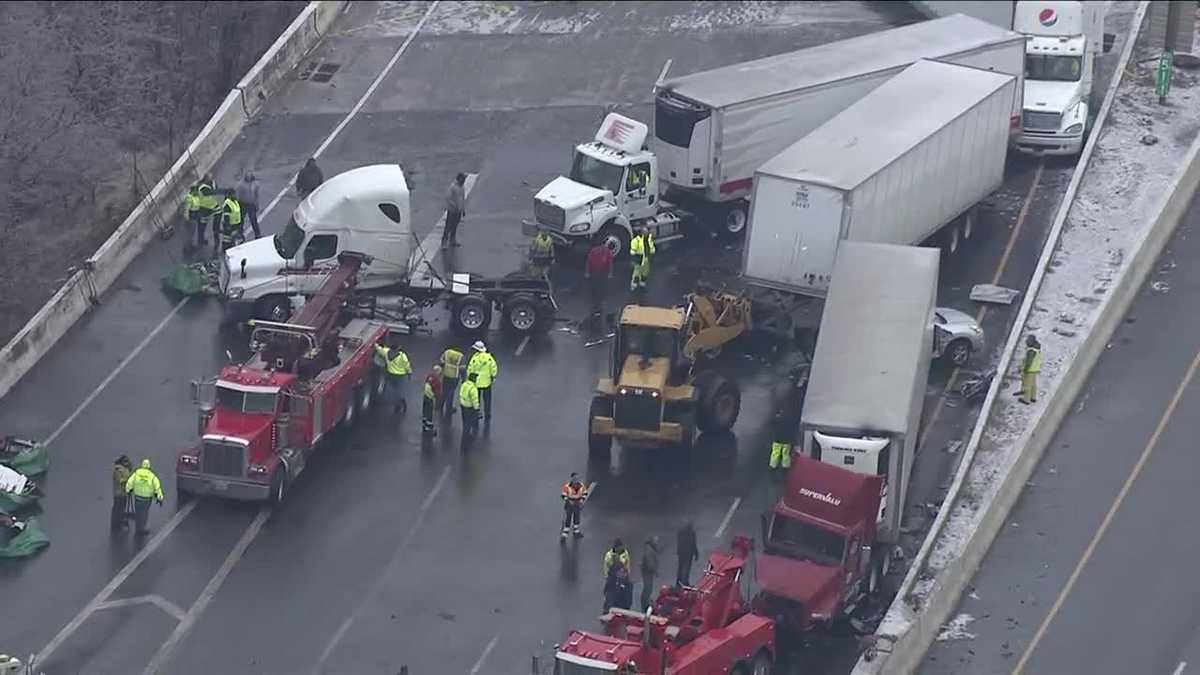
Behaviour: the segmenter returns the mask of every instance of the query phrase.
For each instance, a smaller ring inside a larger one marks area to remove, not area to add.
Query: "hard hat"
[[[486,351],[486,347],[483,341],[476,341],[473,345],[473,350],[481,352]]]
[[[141,462],[141,468],[149,469],[151,466],[150,460],[148,459],[143,459]]]

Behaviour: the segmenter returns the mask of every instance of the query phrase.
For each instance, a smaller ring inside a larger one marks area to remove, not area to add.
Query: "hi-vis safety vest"
[[[223,205],[225,212],[226,223],[230,225],[242,225],[242,211],[240,203],[236,199],[230,198],[226,198]]]
[[[1029,373],[1036,373],[1040,372],[1041,360],[1040,348],[1034,347],[1027,348],[1025,367],[1024,372]]]
[[[424,383],[424,387],[423,392],[424,397],[431,400],[436,400],[436,394],[431,380],[427,378]]]
[[[569,481],[562,486],[562,495],[563,499],[572,504],[578,504],[586,497],[587,489],[582,483],[573,484]]]
[[[443,353],[441,357],[441,364],[443,368],[443,376],[449,378],[457,379],[459,376],[459,370],[462,365],[463,353],[453,348],[448,348]]]
[[[459,402],[462,407],[468,409],[478,409],[480,404],[480,399],[477,386],[472,382],[468,380],[462,383],[459,389]]]
[[[478,376],[474,386],[482,389],[490,387],[493,379],[498,375],[498,366],[493,356],[488,352],[476,352],[471,358],[467,370],[468,374],[474,373]]]
[[[645,259],[655,253],[655,247],[652,234],[647,233],[643,235],[639,234],[634,236],[630,242],[630,256],[640,256]]]
[[[375,350],[386,362],[387,375],[399,376],[411,374],[411,368],[408,357],[403,350],[397,349],[395,356],[391,356],[391,349],[376,344]]]

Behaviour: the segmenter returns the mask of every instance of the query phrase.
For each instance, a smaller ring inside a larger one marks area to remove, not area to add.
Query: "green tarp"
[[[45,446],[36,443],[30,446],[20,445],[13,443],[10,447],[8,452],[0,456],[0,463],[27,476],[35,476],[45,473],[48,468],[49,460],[48,452]]]
[[[198,265],[185,263],[177,265],[166,275],[161,280],[164,290],[171,291],[185,295],[195,295],[204,292],[206,276],[202,267]]]
[[[32,556],[49,545],[49,539],[36,518],[29,518],[25,523],[25,528],[13,536],[4,544],[0,545],[0,558],[18,558]]]
[[[0,492],[0,511],[6,511],[10,513],[15,513],[35,503],[38,498],[32,495],[20,495],[8,492]]]

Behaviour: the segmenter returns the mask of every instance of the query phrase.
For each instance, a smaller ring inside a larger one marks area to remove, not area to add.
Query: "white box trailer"
[[[844,239],[910,245],[922,242],[954,220],[954,231],[969,236],[972,207],[1002,185],[1009,135],[1009,115],[1018,81],[1009,75],[931,61],[917,62],[763,165],[756,173],[751,218],[743,255],[743,276],[750,285],[819,297],[827,292],[840,245]],[[951,248],[958,248],[955,234]]]
[[[893,544],[898,539],[912,464],[914,459],[930,366],[939,261],[938,249],[847,241],[837,260],[834,277],[820,326],[800,423],[801,451],[807,456],[857,472],[884,476],[885,498],[881,504],[879,540]]]
[[[956,15],[667,80],[657,87],[654,133],[651,143],[662,182],[670,189],[669,199],[694,210],[706,203],[721,203],[729,218],[740,218],[744,228],[754,171],[763,163],[913,63],[922,59],[935,59],[1023,77],[1025,37],[964,15]],[[1012,106],[1013,129],[1018,128],[1022,105],[1018,98]],[[874,123],[888,124],[886,115]]]

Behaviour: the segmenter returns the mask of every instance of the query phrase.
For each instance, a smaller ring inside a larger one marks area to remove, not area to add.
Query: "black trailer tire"
[[[745,233],[748,222],[748,205],[740,200],[733,203],[720,212],[721,218],[717,231],[718,237],[724,240],[730,240],[742,237]]]
[[[286,470],[282,466],[276,469],[271,485],[271,491],[268,500],[273,506],[277,506],[281,504],[287,493],[287,483]]]
[[[740,411],[740,390],[734,382],[713,371],[704,371],[696,378],[696,385],[699,390],[699,405],[698,424],[701,430],[708,432],[715,431],[729,431],[735,424]]]
[[[539,325],[544,324],[544,320],[541,316],[545,308],[536,297],[528,293],[518,293],[505,301],[502,316],[502,326],[504,330],[518,336],[524,336],[532,333],[538,329]]]
[[[453,329],[462,336],[477,336],[487,332],[492,320],[492,306],[484,297],[470,293],[458,299],[453,305]]]
[[[254,317],[258,319],[280,322],[286,322],[293,312],[293,304],[287,296],[275,294],[262,297],[254,302]]]
[[[972,355],[972,347],[970,341],[964,338],[959,338],[950,342],[944,353],[949,362],[956,367],[962,367],[968,363]]]
[[[592,430],[592,422],[595,417],[602,416],[611,416],[613,411],[613,404],[610,398],[599,396],[594,396],[591,402],[588,418],[587,436],[589,453],[595,455],[605,454],[611,451],[613,440],[611,436],[594,434]]]
[[[760,649],[755,656],[752,665],[752,675],[770,675],[773,671],[773,665],[771,657],[769,653],[766,649]]]
[[[595,243],[603,243],[609,240],[615,241],[617,245],[617,250],[615,254],[615,260],[622,260],[628,256],[631,237],[630,232],[624,227],[614,222],[608,222],[598,232],[595,239]]]

